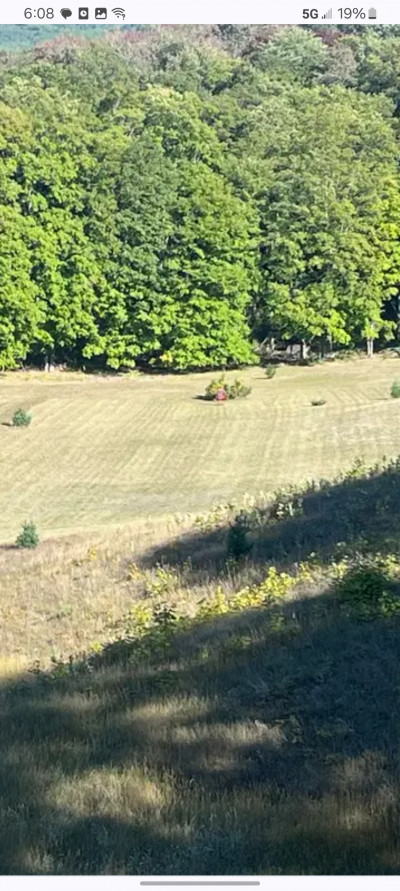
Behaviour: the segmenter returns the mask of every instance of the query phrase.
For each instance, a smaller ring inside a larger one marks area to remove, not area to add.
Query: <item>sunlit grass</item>
[[[245,370],[242,377],[253,389],[250,398],[218,406],[197,399],[214,375],[108,377],[55,373],[48,375],[33,372],[9,374],[2,379],[0,391],[0,442],[4,498],[0,519],[0,541],[13,542],[23,522],[32,517],[43,537],[80,531],[92,531],[149,517],[198,512],[216,501],[302,481],[310,476],[331,476],[361,455],[368,461],[398,453],[399,404],[390,398],[390,386],[400,366],[398,359],[377,357],[372,360],[332,363],[303,368],[281,367],[273,381],[267,381],[261,368]],[[31,427],[16,430],[6,425],[19,405],[33,414]],[[326,399],[323,411],[314,411],[310,400]]]

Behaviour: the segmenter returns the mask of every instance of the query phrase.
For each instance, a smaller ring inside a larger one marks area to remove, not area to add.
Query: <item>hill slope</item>
[[[152,875],[341,874],[398,874],[400,867],[398,828],[400,797],[398,740],[400,561],[386,549],[398,545],[399,463],[306,493],[301,516],[266,520],[256,534],[259,549],[245,567],[224,566],[210,551],[210,533],[186,536],[168,551],[176,566],[159,570],[151,586],[141,567],[155,560],[155,552],[135,554],[139,565],[130,569],[139,587],[130,612],[113,631],[114,641],[83,659],[56,660],[53,670],[3,683],[0,693],[0,803],[0,867],[3,874],[148,874]],[[314,556],[310,565],[294,569],[290,552],[280,558],[289,575],[263,563],[261,556],[271,536],[285,543],[291,527],[294,541],[306,543]],[[368,555],[351,567],[346,560],[330,562],[338,546],[353,553],[362,546]],[[225,529],[213,531],[223,558]],[[192,556],[193,564],[183,563],[183,552]],[[346,543],[337,539],[346,530]]]

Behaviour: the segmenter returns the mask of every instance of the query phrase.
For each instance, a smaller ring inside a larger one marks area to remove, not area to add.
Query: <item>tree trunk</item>
[[[373,338],[367,338],[367,355],[368,359],[373,357],[374,349],[374,342]]]
[[[309,345],[305,342],[307,341],[302,340],[301,343],[301,360],[305,361],[308,357],[309,349]]]
[[[46,372],[50,372],[54,370],[55,366],[54,365],[54,354],[52,350],[46,354],[45,363],[45,370]]]
[[[258,349],[260,356],[268,357],[274,353],[275,347],[275,337],[266,337],[260,344]]]

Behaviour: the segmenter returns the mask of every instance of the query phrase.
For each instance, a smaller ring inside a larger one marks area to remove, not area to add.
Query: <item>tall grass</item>
[[[219,517],[160,541],[160,533],[135,544],[112,565],[112,554],[92,545],[74,556],[78,593],[87,575],[107,589],[113,576],[127,591],[127,607],[119,619],[105,622],[108,637],[82,655],[54,655],[50,672],[34,665],[26,676],[4,677],[0,693],[0,866],[3,874],[148,874],[152,875],[341,874],[398,874],[399,868],[400,775],[397,755],[399,720],[395,706],[398,686],[400,561],[392,549],[400,533],[400,460],[367,469],[360,461],[333,483],[319,481],[248,509],[253,545],[251,561],[236,567],[226,556],[228,522]],[[45,570],[36,551],[15,569],[15,592],[24,571],[34,579],[35,569]],[[170,559],[159,562],[159,549]]]

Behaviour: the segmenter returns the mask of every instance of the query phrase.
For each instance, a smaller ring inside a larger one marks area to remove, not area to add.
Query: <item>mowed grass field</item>
[[[312,367],[280,367],[274,380],[268,381],[259,367],[247,370],[240,376],[253,388],[250,398],[220,405],[199,399],[214,374],[175,376],[101,376],[67,373],[11,373],[0,380],[0,465],[3,493],[0,516],[0,542],[13,543],[23,521],[33,519],[43,537],[120,526],[138,520],[204,511],[215,503],[248,493],[271,492],[282,486],[312,478],[329,477],[349,466],[359,455],[368,461],[400,453],[400,402],[390,398],[390,384],[400,373],[399,358],[377,357],[371,360],[338,361]],[[15,409],[21,406],[33,413],[33,422],[28,429],[14,429],[8,425]],[[326,406],[311,407],[311,399],[326,398]]]

